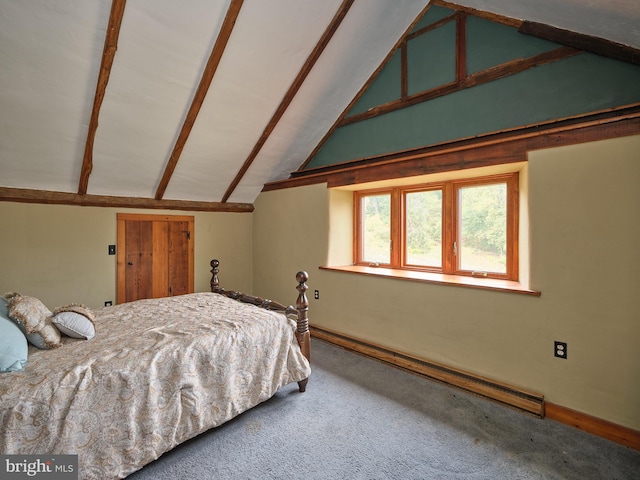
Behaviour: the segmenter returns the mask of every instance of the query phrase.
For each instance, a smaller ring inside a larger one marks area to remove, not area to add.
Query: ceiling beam
[[[95,136],[98,126],[99,115],[101,107],[105,94],[117,48],[118,38],[126,4],[126,0],[112,0],[111,10],[106,32],[102,58],[88,131],[85,146],[83,161],[79,182],[78,193],[81,195],[86,194],[90,175],[93,167],[93,160],[92,156]]]
[[[568,46],[561,47],[526,58],[518,58],[486,69],[472,74],[436,88],[418,93],[374,107],[362,112],[344,118],[338,123],[338,127],[345,126],[405,108],[456,92],[513,75],[532,68],[565,59],[580,53],[581,51]],[[458,69],[459,76],[463,69]],[[458,50],[466,48],[462,46]],[[459,57],[465,53],[459,53]]]
[[[156,200],[162,199],[193,127],[216,71],[224,52],[238,17],[244,0],[232,0],[230,4],[223,22],[220,32],[212,49],[209,59],[205,68],[182,127],[166,166],[155,195]]]
[[[228,188],[222,199],[223,203],[227,201],[236,188],[266,142],[291,103],[304,82],[342,22],[355,0],[344,0],[327,28],[300,70],[271,119],[268,123],[261,136],[241,168]]]
[[[558,147],[640,134],[640,102],[629,105],[585,114],[481,135],[382,155],[294,172],[289,179],[266,183],[262,192],[321,183],[326,183],[328,188],[403,177],[409,177],[475,167],[521,161],[526,153],[532,150]]]
[[[632,47],[608,40],[588,35],[582,34],[535,22],[526,21],[519,27],[519,32],[586,51],[637,65],[640,65],[640,50]]]
[[[0,187],[0,201],[24,203],[51,204],[79,206],[109,207],[118,208],[136,208],[194,211],[219,212],[251,213],[254,208],[252,204],[244,203],[226,203],[178,200],[158,200],[150,198],[110,196],[105,195],[77,194],[66,192],[49,191],[4,187]]]

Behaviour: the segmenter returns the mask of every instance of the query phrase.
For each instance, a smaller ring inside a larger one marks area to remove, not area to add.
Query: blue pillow
[[[6,300],[0,296],[0,372],[9,372],[22,371],[27,361],[28,345],[26,338],[17,325],[9,318]]]

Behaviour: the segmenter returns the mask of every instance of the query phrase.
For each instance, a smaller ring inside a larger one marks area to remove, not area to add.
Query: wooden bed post
[[[309,279],[308,273],[304,271],[299,271],[296,276],[298,283],[297,289],[299,293],[296,303],[297,317],[297,323],[296,336],[301,349],[302,354],[310,361],[310,334],[308,320],[308,312],[309,304],[306,295],[306,291],[308,287],[305,282]],[[298,382],[300,392],[305,392],[308,379],[308,378]]]
[[[218,275],[219,271],[219,266],[220,262],[216,259],[212,259],[210,263],[212,276],[210,283],[211,292],[218,293],[220,288]]]

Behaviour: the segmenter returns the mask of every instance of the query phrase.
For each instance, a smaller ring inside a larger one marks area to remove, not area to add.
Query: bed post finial
[[[220,263],[218,259],[214,259],[210,262],[212,277],[210,283],[210,288],[213,293],[218,292],[220,288],[218,276],[219,270],[218,268]]]
[[[301,271],[296,274],[296,279],[298,283],[297,289],[299,293],[296,303],[297,317],[297,323],[296,336],[301,349],[302,354],[310,361],[310,335],[308,317],[309,304],[305,293],[308,288],[306,282],[309,277],[308,273],[304,271]],[[308,381],[308,378],[298,382],[300,392],[304,392]]]

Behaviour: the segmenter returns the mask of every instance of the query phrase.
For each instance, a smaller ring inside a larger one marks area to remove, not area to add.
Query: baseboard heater
[[[543,395],[516,387],[443,365],[390,350],[386,348],[317,327],[310,326],[311,336],[397,367],[464,390],[490,399],[541,418],[544,417],[545,406]]]

